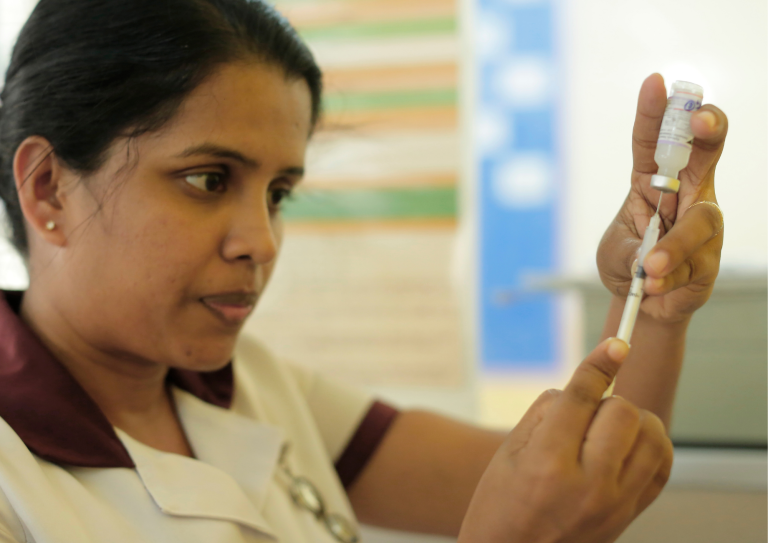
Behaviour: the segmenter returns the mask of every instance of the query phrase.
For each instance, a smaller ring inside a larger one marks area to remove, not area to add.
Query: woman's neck
[[[43,343],[62,364],[98,406],[112,425],[118,427],[136,439],[150,446],[163,450],[191,456],[191,452],[174,407],[170,391],[166,385],[168,367],[126,355],[106,352],[92,346],[77,333],[54,307],[46,303],[47,297],[39,296],[31,287],[24,295],[19,315],[32,329]]]

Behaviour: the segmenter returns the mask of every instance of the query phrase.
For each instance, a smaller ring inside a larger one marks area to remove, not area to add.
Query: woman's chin
[[[234,348],[234,341],[221,341],[217,342],[207,342],[200,344],[184,346],[178,356],[174,356],[173,362],[169,365],[173,367],[192,371],[209,372],[219,370],[228,364],[232,359]]]

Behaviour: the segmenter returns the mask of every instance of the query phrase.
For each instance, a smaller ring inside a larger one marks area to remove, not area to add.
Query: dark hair
[[[186,96],[222,63],[254,59],[282,67],[287,77],[304,78],[312,96],[312,127],[320,115],[321,73],[311,53],[285,18],[263,0],[41,0],[24,26],[15,45],[0,99],[0,193],[11,228],[12,243],[23,256],[28,254],[28,244],[12,170],[13,157],[19,145],[30,135],[46,137],[57,157],[74,170],[86,175],[95,171],[102,165],[107,148],[120,136],[134,137],[160,128],[171,119]]]

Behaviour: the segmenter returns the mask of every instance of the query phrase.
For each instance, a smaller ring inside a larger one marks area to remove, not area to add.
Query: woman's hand
[[[505,441],[492,460],[478,484],[461,528],[458,543],[611,543],[657,497],[668,479],[672,463],[673,447],[659,418],[618,397],[601,400],[629,349],[622,340],[608,339],[599,345],[579,366],[564,391],[547,391],[539,397]]]
[[[679,175],[681,185],[678,194],[664,194],[660,212],[663,225],[660,241],[645,259],[644,268],[648,276],[645,285],[646,297],[640,309],[661,322],[684,321],[709,298],[718,272],[723,239],[723,221],[718,209],[708,204],[691,206],[700,202],[716,202],[714,181],[715,167],[722,153],[728,126],[726,115],[715,106],[705,105],[691,116],[691,126],[695,137],[689,164]],[[651,216],[655,213],[660,193],[650,187],[650,178],[657,170],[654,154],[667,99],[662,76],[654,74],[646,79],[641,87],[633,133],[633,167],[630,192],[618,214],[605,233],[598,249],[597,262],[602,282],[615,295],[626,297],[631,282],[633,262]]]

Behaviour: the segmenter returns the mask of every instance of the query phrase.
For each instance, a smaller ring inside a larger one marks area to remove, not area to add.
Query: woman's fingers
[[[670,449],[650,481],[642,491],[636,503],[635,511],[637,515],[643,512],[660,494],[669,480],[671,473],[673,461],[673,451]]]
[[[641,500],[645,498],[650,503],[666,484],[670,474],[674,452],[673,446],[660,419],[653,413],[643,410],[640,413],[640,428],[637,435],[637,439],[629,455],[624,462],[619,478],[619,486],[623,491],[636,496]]]
[[[707,287],[713,284],[719,272],[719,255],[721,247],[720,243],[712,240],[700,248],[693,254],[688,257],[678,266],[662,278],[648,277],[645,282],[644,291],[648,296],[660,296],[690,285],[699,285]]]
[[[648,295],[659,294],[670,291],[695,281],[713,279],[717,276],[719,265],[719,252],[722,245],[722,239],[715,239],[722,235],[723,219],[715,205],[701,203],[690,208],[680,217],[672,228],[663,236],[645,259],[643,267],[649,277],[645,287]]]
[[[686,170],[693,176],[692,183],[698,186],[701,181],[706,181],[714,187],[714,178],[711,174],[722,153],[728,130],[728,118],[720,109],[708,103],[691,116],[691,128],[694,135],[693,148]]]
[[[642,174],[656,174],[658,167],[654,158],[660,128],[667,102],[667,93],[661,74],[651,74],[642,84],[639,95],[632,137],[633,166],[636,172]],[[714,185],[714,178],[711,174],[722,152],[728,129],[728,118],[718,107],[708,103],[691,115],[691,129],[694,136],[692,152],[686,170],[692,177],[688,181],[697,188],[704,180]]]
[[[550,389],[542,393],[528,409],[519,422],[511,432],[505,441],[503,447],[506,452],[510,454],[515,454],[527,444],[531,435],[547,413],[557,397],[563,392],[556,389]]]
[[[632,136],[632,146],[634,170],[640,173],[655,174],[658,167],[654,160],[654,156],[660,128],[666,106],[667,98],[663,77],[656,73],[645,79],[640,90]]]
[[[595,414],[600,406],[603,395],[615,378],[621,363],[626,357],[630,349],[624,341],[610,337],[595,348],[576,369],[571,379],[563,391],[556,399],[539,425],[537,430],[531,437],[531,443],[536,442],[539,451],[546,452],[556,451],[556,455],[574,459],[578,457],[584,438]]]
[[[612,397],[603,401],[589,429],[582,448],[581,462],[586,473],[608,480],[617,480],[621,472],[625,459],[630,453],[636,441],[641,422],[640,413],[637,407],[622,398]]]

